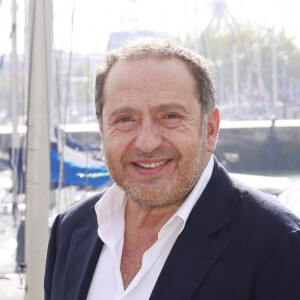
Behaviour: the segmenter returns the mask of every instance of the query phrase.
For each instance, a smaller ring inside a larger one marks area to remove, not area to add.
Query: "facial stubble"
[[[191,191],[202,174],[207,164],[206,157],[206,126],[203,126],[198,138],[199,143],[194,144],[193,148],[194,158],[193,156],[194,163],[188,165],[182,173],[179,169],[186,166],[180,166],[182,158],[181,154],[173,147],[172,150],[164,149],[158,149],[154,154],[141,154],[143,157],[134,157],[137,159],[149,158],[149,156],[157,157],[158,152],[159,154],[166,157],[172,152],[173,161],[175,162],[175,167],[173,171],[176,174],[174,179],[171,173],[169,182],[161,182],[159,178],[156,178],[144,180],[141,177],[139,182],[134,182],[126,174],[126,172],[120,172],[116,166],[111,152],[106,150],[105,143],[103,148],[107,166],[112,178],[120,187],[124,189],[127,194],[128,198],[134,201],[142,208],[153,208],[168,207],[174,205],[178,205],[183,202]],[[130,155],[132,154],[127,154],[127,160]]]

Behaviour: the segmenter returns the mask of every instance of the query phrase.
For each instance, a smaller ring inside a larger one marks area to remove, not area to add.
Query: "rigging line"
[[[61,152],[62,139],[61,134],[62,131],[60,127],[61,123],[62,116],[61,105],[62,101],[61,96],[61,58],[59,58],[59,52],[55,50],[55,57],[56,77],[55,75],[56,83],[57,103],[57,131],[56,129],[57,135],[57,149],[58,153]],[[61,185],[59,185],[59,182],[63,179],[60,179],[61,173],[59,173],[59,178],[57,192],[56,202],[57,210],[59,211],[61,194]],[[56,49],[55,42],[55,38],[53,38],[54,45],[54,49]]]
[[[61,109],[61,79],[60,75],[61,71],[59,58],[58,57],[58,53],[55,54],[56,72],[56,84],[57,102],[57,108],[58,120],[57,135],[57,139],[60,143],[61,142],[61,138],[60,129],[59,125],[61,124],[61,114],[62,116]]]
[[[87,56],[87,71],[86,69],[87,75],[87,80],[86,85],[87,83],[86,91],[87,89],[86,100],[86,125],[88,125],[89,107],[89,99],[90,93],[89,95],[90,81],[89,73],[90,71],[90,57],[88,53]],[[86,174],[90,173],[89,172],[88,168],[89,162],[89,149],[87,146],[86,153]],[[87,128],[86,135],[86,143],[88,146],[88,126],[85,127]],[[87,175],[86,182],[86,187],[88,187],[88,177]]]
[[[14,37],[16,40],[17,28],[17,24],[16,15],[18,7],[16,1],[12,3],[12,28],[10,36],[12,42],[12,56],[11,60],[12,64],[12,75],[11,80],[12,88],[14,89],[16,88],[15,94],[15,99],[17,107],[18,107],[18,86],[13,86],[13,77],[17,82],[18,80],[17,76],[18,72],[18,60],[16,56],[16,65],[14,69],[13,63],[15,58],[13,56],[14,51],[17,51],[17,41],[14,42]],[[19,172],[18,167],[19,169],[20,149],[20,144],[18,141],[17,145],[12,144],[11,151],[11,164],[13,172],[13,177],[12,175],[13,183],[13,200],[14,204],[18,202],[17,197],[20,191],[21,182],[19,180]],[[19,141],[18,124],[18,115],[17,114],[16,120],[12,120],[17,123],[15,125],[16,127],[16,133]],[[18,109],[17,109],[15,113],[18,114],[18,112]],[[12,136],[13,138],[14,132]],[[17,146],[17,148],[14,147]]]
[[[49,29],[47,33],[47,29],[49,26],[48,27],[46,23],[48,20],[48,18],[44,18],[43,23],[44,21],[44,36],[43,34],[44,41],[44,45],[46,45],[46,47],[44,47],[45,51],[44,55],[46,59],[47,63],[46,64],[46,68],[45,72],[46,76],[46,88],[47,104],[48,106],[47,111],[49,112],[50,111],[51,113],[50,106],[50,99],[49,80],[49,61],[53,61],[50,59],[52,58],[50,53],[49,54]],[[48,15],[47,14],[46,5],[44,1],[43,0],[43,4],[44,16]],[[50,124],[50,114],[48,113],[47,116],[47,124]],[[48,127],[48,144],[50,140],[50,131]],[[52,49],[52,42],[51,45],[50,51],[51,53]],[[51,23],[52,21],[52,15],[51,17]],[[52,5],[52,2],[50,2],[51,4],[49,5]],[[52,41],[52,37],[51,40]]]
[[[23,126],[26,122],[26,111],[25,113],[26,105],[26,96],[25,98],[26,88],[25,86],[26,82],[26,77],[23,70],[22,75],[22,82],[21,99],[22,99],[21,103],[22,103],[21,107],[22,111],[20,113],[21,118],[22,122],[21,122]],[[26,149],[26,138],[23,136],[22,140],[21,138],[22,143],[20,143],[21,148],[23,149],[22,153],[22,172],[23,176],[21,177],[21,181],[20,181],[22,186],[25,187],[25,178],[24,176],[26,168],[26,152],[24,149]],[[25,50],[23,53],[23,61],[25,61]],[[24,216],[25,212],[26,211],[22,210],[22,216]],[[24,203],[25,199],[23,197],[22,200],[23,204],[26,204]],[[23,193],[25,193],[24,187],[23,189]]]
[[[59,125],[61,124],[61,114],[62,116],[61,109],[61,77],[60,75],[61,71],[60,62],[61,62],[58,57],[58,53],[55,54],[56,74],[55,78],[56,80],[56,84],[57,102],[57,113],[58,115],[57,139],[60,143],[61,142],[61,138],[60,129]],[[55,46],[54,48],[56,48]]]
[[[75,8],[76,0],[74,0],[73,5],[71,21],[71,42],[69,60],[68,64],[67,81],[66,93],[64,114],[63,127],[62,134],[61,138],[62,138],[61,142],[62,146],[61,153],[60,161],[59,178],[58,188],[59,194],[57,206],[57,210],[59,213],[60,207],[60,193],[62,186],[63,175],[64,163],[64,151],[66,134],[65,133],[65,127],[66,123],[68,106],[69,102],[70,77],[71,73],[72,62],[73,50],[73,40],[74,20]]]
[[[62,144],[61,129],[60,130],[61,118],[61,114],[62,116],[61,109],[61,86],[60,69],[58,57],[58,53],[57,52],[55,56],[56,66],[56,81],[57,101],[57,109],[58,117],[57,136],[57,142],[58,140],[57,146],[58,144],[57,149],[59,153],[59,147],[58,149],[59,144]],[[61,185],[59,185],[58,188],[57,195],[57,199],[56,204],[58,208],[60,205]],[[61,173],[59,173],[59,182],[61,182]]]
[[[61,51],[56,51],[55,38],[53,34],[53,42],[54,46],[53,46],[55,54],[54,53],[55,59],[55,68],[56,72],[55,77],[56,85],[57,103],[56,108],[57,106],[57,127],[56,132],[57,138],[58,152],[60,152],[59,146],[62,141],[61,135],[61,131],[60,126],[62,122],[61,121],[62,117],[61,106],[62,101],[61,96],[61,55],[59,58],[59,54],[61,54]]]

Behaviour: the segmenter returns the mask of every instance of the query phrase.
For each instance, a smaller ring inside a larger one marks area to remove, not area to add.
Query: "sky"
[[[187,33],[192,34],[199,34],[213,17],[214,0],[63,0],[53,0],[53,17],[54,45],[55,49],[69,50],[71,46],[71,28],[72,12],[74,8],[73,39],[73,51],[84,53],[105,52],[110,32],[135,29],[165,32],[184,39]],[[287,35],[295,38],[295,42],[300,46],[300,19],[298,15],[300,10],[300,0],[225,0],[228,12],[236,21],[274,28],[278,30],[285,29]],[[9,38],[11,26],[10,8],[11,0],[0,0],[0,57],[4,52],[9,53],[11,48]],[[24,52],[24,0],[17,0],[18,6],[17,18],[18,52]]]

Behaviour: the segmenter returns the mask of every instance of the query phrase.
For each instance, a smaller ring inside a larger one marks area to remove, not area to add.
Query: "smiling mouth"
[[[155,168],[165,164],[169,162],[171,160],[167,160],[163,161],[154,163],[135,163],[137,166],[142,167],[148,169],[150,169]]]

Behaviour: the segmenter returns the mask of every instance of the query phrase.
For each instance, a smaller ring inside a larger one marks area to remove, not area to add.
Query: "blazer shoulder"
[[[298,217],[293,214],[290,210],[281,203],[273,196],[250,187],[232,178],[233,186],[232,204],[231,208],[232,212],[232,217],[240,218],[241,222],[248,222],[248,224],[259,227],[261,232],[265,228],[277,235],[284,235],[295,230],[300,230],[300,221]]]
[[[210,181],[207,188],[210,203],[212,202],[211,198],[217,198],[220,200],[214,200],[214,206],[221,207],[220,203],[226,202],[226,209],[228,209],[230,218],[235,224],[243,225],[247,227],[249,226],[258,230],[258,232],[262,232],[264,228],[276,235],[282,233],[283,235],[292,231],[300,229],[300,219],[290,211],[273,196],[260,191],[245,184],[229,175],[225,168],[215,159],[214,170]]]
[[[65,211],[60,215],[58,216],[59,220],[60,226],[71,226],[73,229],[77,227],[84,227],[85,224],[89,224],[92,222],[96,222],[96,218],[95,207],[96,204],[106,192],[106,190],[96,193],[91,196],[81,200],[74,204]]]

